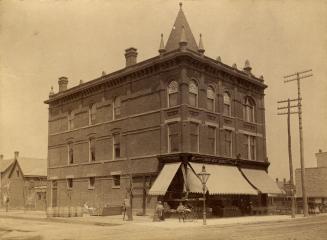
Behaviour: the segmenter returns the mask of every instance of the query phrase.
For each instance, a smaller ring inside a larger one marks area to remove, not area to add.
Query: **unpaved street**
[[[260,223],[236,224],[209,226],[203,227],[200,222],[190,227],[177,222],[182,227],[168,227],[172,224],[161,223],[157,224],[149,223],[132,223],[116,226],[105,226],[85,225],[69,223],[61,223],[38,221],[33,221],[18,219],[0,219],[0,239],[4,240],[13,239],[52,239],[56,240],[81,239],[89,240],[112,239],[118,240],[123,239],[186,239],[190,240],[195,239],[232,240],[236,239],[255,240],[273,240],[277,239],[290,240],[304,240],[319,239],[323,240],[327,239],[327,216],[315,216],[317,217],[301,218],[295,220],[279,221]]]

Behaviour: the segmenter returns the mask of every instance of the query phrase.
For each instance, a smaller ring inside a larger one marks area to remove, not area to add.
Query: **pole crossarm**
[[[298,101],[303,99],[301,97],[300,99],[298,98],[295,99],[285,100],[278,101],[277,103],[284,103],[290,101],[290,102],[294,101]]]
[[[307,73],[312,71],[312,69],[308,69],[310,70],[306,70],[301,72],[296,72],[296,73],[285,76],[283,77],[286,78],[287,78],[298,75],[298,74],[302,74]]]
[[[292,108],[296,108],[299,106],[297,105],[294,105],[287,107],[288,106],[284,107],[277,107],[277,110],[285,109]]]
[[[277,115],[288,115],[288,113],[289,112],[284,112],[280,113],[277,113]],[[298,114],[298,112],[290,112],[289,114]]]
[[[295,81],[299,81],[297,80],[307,78],[313,76],[313,74],[308,74],[310,75],[299,76],[299,78],[296,78],[285,80],[284,83]]]

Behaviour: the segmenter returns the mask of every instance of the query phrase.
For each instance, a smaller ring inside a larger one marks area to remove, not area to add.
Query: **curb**
[[[68,220],[60,218],[39,218],[31,217],[13,216],[8,216],[0,215],[0,218],[11,219],[29,220],[34,221],[51,222],[62,223],[77,224],[86,225],[105,226],[119,226],[124,224],[122,223],[108,223],[92,221],[88,221],[72,220]]]

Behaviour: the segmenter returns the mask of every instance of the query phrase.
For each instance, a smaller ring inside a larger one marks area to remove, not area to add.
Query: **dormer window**
[[[169,85],[168,86],[167,92],[168,94],[168,107],[172,107],[177,105],[178,103],[178,83],[175,81],[171,81]]]

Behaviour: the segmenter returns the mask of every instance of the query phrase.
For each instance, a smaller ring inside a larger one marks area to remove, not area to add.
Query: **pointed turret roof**
[[[177,16],[173,27],[170,34],[165,48],[167,52],[179,49],[180,46],[179,43],[181,40],[182,31],[184,31],[185,36],[187,43],[187,48],[188,48],[194,51],[198,51],[198,47],[189,25],[182,9],[182,5],[180,2],[180,9]],[[184,27],[184,30],[181,29]]]

